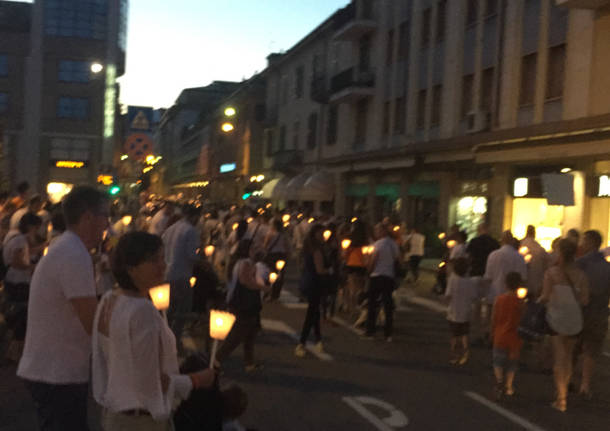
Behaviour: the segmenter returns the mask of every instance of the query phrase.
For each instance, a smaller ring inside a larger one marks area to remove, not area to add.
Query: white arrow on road
[[[408,419],[404,413],[392,405],[382,400],[373,397],[363,396],[358,397],[343,397],[343,401],[351,407],[358,413],[376,427],[380,431],[392,431],[396,429],[406,427],[409,423]],[[388,412],[389,416],[382,418],[377,417],[374,413],[364,406],[367,405],[373,406],[384,410]]]

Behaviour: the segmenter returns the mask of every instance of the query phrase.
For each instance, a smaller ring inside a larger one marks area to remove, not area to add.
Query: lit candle
[[[341,243],[342,248],[345,249],[349,248],[351,244],[351,240],[349,239],[343,239]]]
[[[519,248],[519,253],[523,256],[525,256],[529,254],[529,248],[527,246],[523,246]]]
[[[208,257],[208,258],[212,256],[215,250],[215,248],[213,245],[209,245],[205,247],[204,252],[206,257]]]
[[[523,299],[525,299],[528,293],[528,289],[524,287],[521,287],[517,289],[517,294],[518,298]]]
[[[48,252],[48,247],[45,247],[43,251],[43,256],[46,256]]]
[[[451,249],[452,248],[456,246],[457,242],[454,240],[451,240],[447,241],[447,247]]]
[[[278,275],[277,273],[273,272],[272,271],[269,275],[269,281],[272,285],[273,284],[277,281]]]
[[[528,254],[524,256],[524,259],[526,263],[530,263],[532,259],[532,255],[530,254]]]
[[[149,289],[149,294],[152,300],[155,307],[159,310],[165,310],[169,308],[170,298],[170,284],[165,284]]]
[[[301,213],[300,212],[297,216],[298,220],[299,219],[303,218],[303,214]]]
[[[232,226],[232,230],[234,231],[237,230],[237,229],[239,225],[238,223],[234,223]]]
[[[438,266],[439,268],[443,268],[446,264],[446,262],[440,262]]]
[[[254,221],[253,220],[253,219],[252,217],[248,217],[246,221],[247,221],[248,225],[249,224]]]
[[[51,223],[48,223],[47,228],[48,233],[50,233],[53,229],[53,227]]]
[[[193,288],[195,286],[197,279],[196,277],[191,277],[189,281],[190,283],[191,288]]]
[[[267,203],[266,206],[267,210],[269,208],[271,208],[272,204],[271,203]]]
[[[126,226],[130,224],[132,220],[132,216],[131,215],[127,215],[122,217],[122,222],[124,226]]]
[[[288,228],[290,225],[290,223],[288,222],[284,222],[283,225],[284,228]]]
[[[395,232],[398,232],[400,228],[401,227],[397,225],[393,227],[393,231]]]
[[[443,232],[439,234],[438,237],[440,240],[444,240],[446,237],[446,233]]]
[[[285,267],[285,263],[287,263],[283,260],[280,260],[276,261],[276,269],[279,271],[283,271],[281,270]]]
[[[357,217],[354,217],[351,219],[351,223],[355,223],[358,219]]]
[[[309,224],[313,223],[315,220],[313,217],[311,218],[309,218],[308,221]]]
[[[605,260],[610,263],[610,255],[609,255],[605,257]]]
[[[213,368],[215,361],[218,340],[225,340],[230,331],[235,321],[235,315],[229,313],[216,310],[210,310],[210,336],[214,341],[212,348],[212,350],[209,367]]]
[[[333,233],[329,230],[325,230],[323,233],[324,240],[327,241],[329,240],[332,234]]]
[[[282,217],[282,221],[285,223],[289,221],[291,217],[289,214],[284,214]]]

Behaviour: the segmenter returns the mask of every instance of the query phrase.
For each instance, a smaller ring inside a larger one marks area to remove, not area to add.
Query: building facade
[[[116,131],[118,114],[118,86],[116,79],[124,74],[128,0],[85,0],[81,1],[39,0],[29,4],[0,1],[0,120],[4,125],[4,147],[9,168],[9,176],[14,183],[26,180],[38,191],[47,191],[51,196],[59,194],[75,184],[84,183],[94,184],[99,173],[112,173],[113,149],[118,146]]]

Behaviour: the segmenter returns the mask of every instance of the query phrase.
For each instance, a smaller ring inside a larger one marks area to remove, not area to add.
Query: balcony
[[[303,162],[303,151],[297,150],[279,150],[272,155],[273,162],[272,163],[272,169],[285,173],[290,173],[297,172],[301,169]]]
[[[610,0],[555,0],[556,5],[570,8],[587,9],[598,9],[610,5]]]
[[[375,74],[371,71],[358,71],[354,68],[350,68],[336,75],[331,78],[330,103],[352,103],[360,99],[373,96],[375,92]]]
[[[322,104],[328,103],[329,95],[327,83],[326,76],[322,74],[314,75],[311,81],[310,93],[310,97],[312,101]]]
[[[356,9],[356,3],[351,3],[336,14],[333,21],[334,39],[339,40],[353,41],[358,39],[368,33],[375,31],[377,27],[377,23],[373,18],[372,9],[368,0],[362,0],[362,8]]]

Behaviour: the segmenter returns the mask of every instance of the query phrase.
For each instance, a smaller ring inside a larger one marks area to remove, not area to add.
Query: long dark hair
[[[138,290],[128,272],[128,269],[134,267],[151,258],[156,254],[163,245],[161,238],[159,236],[140,231],[126,233],[122,236],[114,250],[112,257],[111,264],[112,272],[117,282],[122,289],[133,291]]]
[[[351,246],[356,247],[360,247],[364,246],[368,243],[367,232],[367,226],[364,222],[360,220],[356,220],[353,224],[350,236]]]
[[[321,231],[325,228],[321,224],[317,223],[310,228],[304,243],[304,249],[305,253],[312,254],[316,250],[321,249],[322,245],[319,241],[317,237],[320,231]]]

